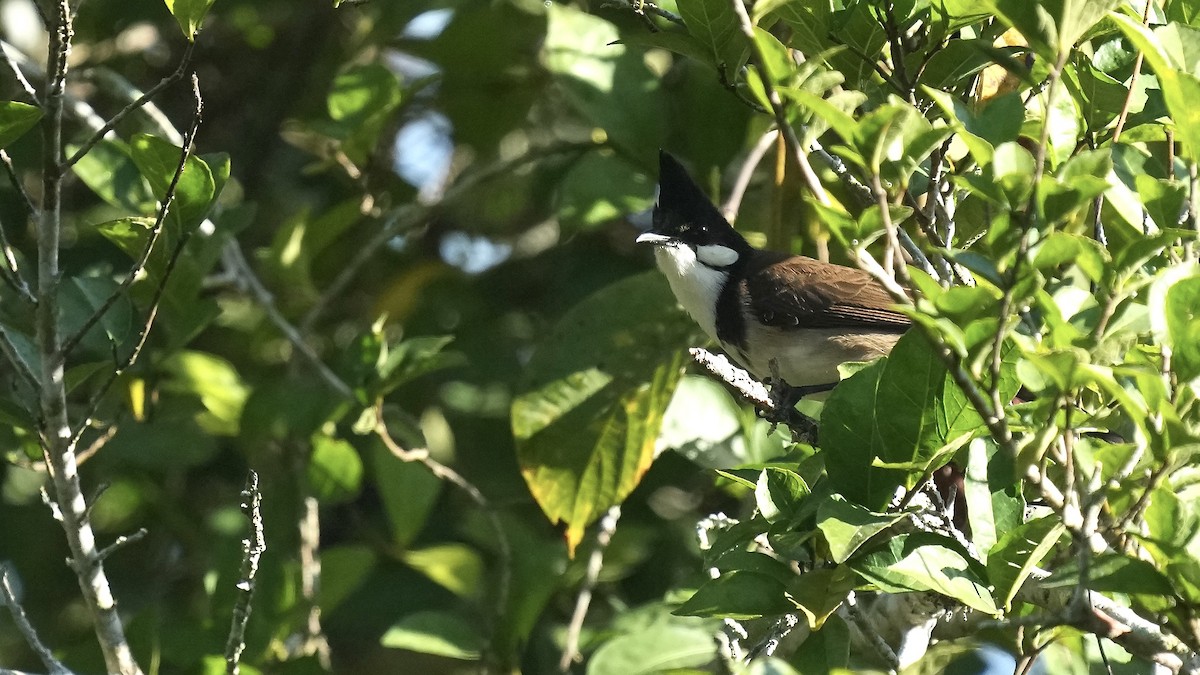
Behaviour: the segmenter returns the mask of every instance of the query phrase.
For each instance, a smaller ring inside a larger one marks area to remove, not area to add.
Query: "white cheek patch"
[[[732,249],[721,245],[707,245],[697,247],[697,257],[699,261],[711,267],[725,267],[730,265],[738,260],[738,253]]]

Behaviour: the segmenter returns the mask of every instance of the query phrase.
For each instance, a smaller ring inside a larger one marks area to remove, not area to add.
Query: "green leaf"
[[[365,582],[377,565],[377,555],[372,547],[365,545],[341,545],[321,549],[321,561],[322,575],[320,587],[320,606],[324,612],[331,612]]]
[[[307,474],[310,491],[324,504],[332,504],[346,501],[357,495],[361,486],[363,471],[362,461],[354,447],[347,441],[320,434],[312,438],[312,451],[307,468]]]
[[[871,538],[905,517],[904,513],[876,513],[856,504],[848,502],[838,494],[822,502],[817,511],[817,526],[821,531],[829,547],[831,557],[835,563],[842,564]]]
[[[934,463],[946,461],[945,454],[970,438],[965,435],[982,428],[983,422],[920,333],[911,331],[900,339],[889,356],[861,370],[838,386],[826,402],[821,419],[821,455],[824,459],[833,491],[870,509],[880,509],[890,500],[897,487],[910,487]],[[1001,399],[1011,399],[1020,385],[1006,366],[1001,386]]]
[[[453,336],[421,336],[406,339],[394,346],[388,348],[378,371],[381,389],[378,395],[386,394],[401,385],[431,372],[464,364],[466,359],[460,352],[448,352],[444,349],[454,340]]]
[[[972,539],[983,562],[987,562],[989,552],[1004,535],[1020,525],[1024,511],[1024,501],[1021,497],[1012,457],[987,439],[979,438],[972,441],[968,447],[963,489],[967,506],[966,511]]]
[[[1194,104],[1200,97],[1200,82],[1195,71],[1196,63],[1194,58],[1189,62],[1181,62],[1184,54],[1195,54],[1200,40],[1200,31],[1178,24],[1161,27],[1153,31],[1134,19],[1114,11],[1109,16],[1138,50],[1142,52],[1157,77],[1174,124],[1176,138],[1182,146],[1184,155],[1195,161],[1200,158],[1200,107]]]
[[[840,606],[847,596],[860,582],[858,577],[848,566],[838,566],[831,568],[822,568],[807,571],[789,580],[787,584],[788,593],[799,610],[804,613],[810,628],[816,630],[822,628],[826,621]]]
[[[644,629],[616,637],[603,643],[587,662],[587,675],[642,675],[702,667],[710,663],[716,656],[716,644],[709,629],[701,626],[678,625],[664,622],[657,622]]]
[[[682,348],[700,341],[694,323],[677,308],[675,299],[659,273],[652,271],[613,284],[578,304],[561,321],[529,361],[521,391],[512,406],[512,421],[520,467],[532,493],[550,520],[567,522],[567,544],[572,550],[581,540],[586,526],[628,495],[651,464],[663,414],[682,373],[685,357]]]
[[[153,212],[156,200],[148,185],[131,158],[129,146],[119,141],[104,139],[90,149],[88,153],[72,166],[72,170],[93,192],[107,203],[124,211],[145,215]]]
[[[793,471],[777,467],[767,467],[760,473],[755,490],[756,505],[760,513],[767,521],[772,523],[785,518],[794,513],[803,499],[809,494],[809,490],[803,479]]]
[[[481,582],[485,571],[485,563],[478,553],[471,547],[461,544],[441,544],[407,551],[403,555],[404,562],[418,570],[427,577],[458,596],[467,599],[478,598],[482,592]]]
[[[119,286],[113,279],[98,277],[70,277],[60,286],[59,309],[63,333],[67,335],[74,335],[93,314],[101,308]],[[132,330],[133,307],[127,294],[120,294],[97,323],[89,332],[89,336],[98,337],[101,333],[108,339],[98,343],[106,353],[108,343],[122,344],[129,336]]]
[[[382,65],[373,63],[354,67],[336,77],[333,82],[327,97],[327,106],[331,119],[351,125],[360,125],[366,123],[376,116],[388,114],[402,102],[403,96],[399,81],[394,73]]]
[[[1189,381],[1200,376],[1200,269],[1194,264],[1169,267],[1161,273],[1151,286],[1148,302],[1151,326],[1157,340],[1166,348],[1171,350],[1171,367],[1181,380]]]
[[[41,108],[34,106],[14,101],[1,101],[0,106],[0,149],[7,147],[36,125],[42,116]]]
[[[1004,23],[1018,30],[1041,56],[1051,62],[1055,61],[1058,55],[1068,52],[1083,35],[1097,23],[1113,8],[1119,4],[1119,0],[1045,0],[1032,4],[1019,0],[984,0],[983,6],[990,7]]]
[[[796,609],[795,604],[788,598],[785,585],[772,576],[752,571],[734,571],[706,582],[680,607],[673,612],[677,615],[706,617],[715,616],[737,619],[749,619],[785,613]]]
[[[987,587],[982,566],[963,552],[954,541],[942,536],[923,532],[892,537],[884,548],[858,558],[852,558],[848,563],[853,569],[886,592],[921,591],[934,591],[988,614],[997,614],[997,608]]]
[[[381,443],[374,443],[371,448],[370,459],[375,488],[383,505],[383,511],[390,525],[391,539],[398,547],[410,546],[425,525],[441,491],[442,482],[424,466],[414,462],[405,462],[394,455]]]
[[[711,60],[721,72],[730,73],[735,71],[739,66],[746,47],[746,41],[740,27],[740,22],[731,4],[722,0],[678,0],[676,4],[680,14],[690,34],[703,45]]]
[[[194,395],[199,398],[206,410],[196,419],[210,434],[236,436],[244,404],[249,392],[235,366],[227,360],[211,354],[186,350],[173,353],[162,362],[161,369],[170,376],[162,385],[164,390]]]
[[[202,23],[214,0],[164,0],[165,5],[175,17],[183,33],[189,41],[194,41],[195,35]]]
[[[479,659],[484,645],[484,639],[470,622],[456,614],[444,611],[424,611],[407,615],[388,629],[380,639],[380,643],[383,647],[408,650],[421,653],[461,660],[474,661]]]
[[[1000,606],[1007,610],[1022,585],[1066,531],[1062,524],[1055,517],[1045,517],[1027,522],[1004,534],[988,553],[987,562],[988,578],[995,590],[995,597],[1000,599]]]
[[[1173,593],[1173,588],[1165,576],[1150,561],[1130,558],[1120,554],[1109,552],[1090,557],[1087,564],[1086,587],[1094,591],[1130,594],[1169,595]],[[1040,582],[1040,588],[1072,588],[1080,585],[1084,580],[1077,559],[1072,559],[1053,570],[1048,578]]]
[[[176,223],[181,231],[187,230],[199,224],[207,214],[217,194],[217,183],[208,164],[198,157],[190,154],[176,186],[175,198],[169,213],[170,220]],[[146,134],[138,134],[132,141],[130,151],[132,159],[141,173],[149,182],[158,200],[164,197],[180,163],[182,149],[160,138]]]

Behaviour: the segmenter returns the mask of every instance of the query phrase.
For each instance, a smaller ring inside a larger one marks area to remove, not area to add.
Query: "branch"
[[[49,31],[46,92],[43,98],[42,155],[43,205],[37,227],[38,273],[37,278],[36,337],[41,369],[39,399],[42,443],[54,490],[54,499],[70,552],[70,565],[76,575],[109,673],[140,675],[141,671],[131,652],[95,540],[95,535],[86,517],[87,507],[81,488],[76,456],[70,441],[72,435],[66,407],[65,365],[58,325],[58,293],[61,274],[59,259],[63,175],[59,167],[62,155],[63,107],[69,55],[73,33],[68,0],[58,0],[55,4],[56,14]]]
[[[252,296],[265,311],[269,319],[284,335],[288,340],[310,363],[327,386],[346,398],[354,398],[353,390],[325,364],[296,328],[284,317],[274,302],[274,298],[250,268],[238,243],[231,239],[225,246],[226,262],[231,266],[231,270],[246,287]]]
[[[16,625],[28,644],[39,657],[51,675],[71,675],[71,671],[55,658],[53,654],[40,639],[20,604],[10,584],[7,565],[0,564],[0,593]]]
[[[619,7],[629,9],[640,15],[652,14],[663,18],[679,26],[686,26],[681,16],[664,9],[653,3],[645,0],[606,0],[602,6],[608,6]]]
[[[110,119],[99,129],[68,159],[60,167],[64,170],[74,165],[123,120],[130,114],[149,103],[152,99],[169,86],[183,77],[187,66],[190,62],[195,43],[189,42],[176,70],[129,104]],[[198,86],[193,82],[194,90],[198,91]]]
[[[612,538],[621,515],[621,505],[613,505],[600,521],[595,546],[589,556],[585,576],[577,597],[575,607],[569,624],[565,643],[559,663],[560,672],[568,673],[572,665],[580,656],[578,649],[579,639],[596,584],[603,565],[604,554]]]
[[[18,65],[13,55],[16,51],[14,47],[6,42],[0,42],[0,53],[3,57],[5,63],[13,73],[14,77],[28,98],[36,105],[40,107],[42,102],[37,95],[35,89],[28,81]]]
[[[23,277],[21,273],[13,250],[4,231],[2,224],[0,224],[0,252],[4,260],[4,266],[0,268],[0,274],[6,283],[16,291],[21,298],[31,304],[36,304],[36,299]]]
[[[694,360],[712,374],[734,389],[745,400],[770,419],[780,419],[789,429],[796,441],[815,445],[818,429],[817,421],[792,408],[780,410],[767,387],[755,379],[746,371],[733,364],[723,355],[715,354],[703,348],[690,348],[689,352]]]
[[[777,138],[779,133],[777,129],[771,129],[762,136],[747,156],[740,169],[729,197],[721,208],[722,213],[729,222],[735,222],[743,199],[755,169]]]
[[[396,208],[387,215],[380,229],[368,241],[358,248],[354,256],[343,266],[342,270],[309,310],[298,326],[301,334],[309,333],[330,303],[340,296],[361,271],[362,266],[374,256],[377,251],[398,234],[408,230],[429,219],[442,204],[452,201],[477,185],[493,177],[513,172],[525,165],[550,156],[582,152],[600,147],[597,143],[586,141],[557,143],[534,149],[523,155],[513,159],[495,163],[468,174],[444,191],[438,200],[429,202],[419,201]]]
[[[70,353],[86,335],[89,330],[99,322],[116,301],[127,293],[128,289],[143,272],[164,229],[165,221],[174,202],[178,185],[192,151],[194,141],[202,119],[203,105],[197,77],[194,73],[192,77],[194,107],[191,124],[185,136],[179,159],[162,201],[142,254],[123,280],[109,295],[104,302],[88,319],[75,334],[66,340],[63,349],[64,357]],[[168,274],[164,273],[163,281],[164,285]],[[181,235],[181,241],[186,238]]]
[[[818,201],[825,206],[831,206],[832,202],[808,160],[807,155],[794,130],[788,121],[783,102],[774,86],[772,75],[766,65],[766,59],[758,42],[755,37],[753,25],[742,0],[730,0],[734,10],[740,21],[741,30],[749,42],[751,62],[755,65],[775,118],[777,126],[784,137],[785,142],[800,168],[803,179]]]
[[[456,471],[432,458],[427,449],[419,448],[409,450],[402,447],[393,439],[387,427],[384,417],[383,403],[381,399],[375,406],[376,421],[374,431],[379,438],[394,456],[406,462],[417,462],[422,464],[438,478],[449,481],[468,495],[487,517],[496,536],[500,559],[499,564],[496,598],[497,618],[501,617],[508,602],[508,597],[511,578],[511,566],[512,554],[510,542],[496,511],[478,488]]]
[[[251,529],[250,535],[242,540],[243,556],[240,572],[240,578],[236,585],[238,596],[233,610],[230,630],[226,643],[225,658],[227,666],[227,674],[236,675],[240,672],[240,657],[245,648],[245,632],[252,609],[252,603],[255,587],[255,579],[259,566],[261,557],[266,548],[261,509],[261,497],[258,474],[251,469],[248,473],[246,485],[241,494],[242,502],[240,506],[243,513],[250,523]]]

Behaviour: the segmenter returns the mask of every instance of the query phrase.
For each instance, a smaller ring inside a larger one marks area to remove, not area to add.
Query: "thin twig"
[[[246,286],[252,296],[265,311],[269,319],[312,366],[322,380],[332,389],[344,397],[353,398],[353,390],[326,365],[297,329],[282,314],[276,305],[274,298],[251,269],[235,239],[230,241],[225,246],[226,262],[231,265],[233,271]]]
[[[618,7],[629,9],[639,14],[653,14],[661,17],[677,25],[684,26],[685,24],[681,16],[660,7],[654,3],[643,0],[606,0],[606,4]]]
[[[245,632],[251,612],[258,568],[266,546],[261,508],[261,497],[258,474],[254,470],[249,470],[245,487],[241,494],[241,510],[250,523],[250,535],[242,540],[243,556],[237,586],[238,596],[232,613],[231,626],[225,649],[226,672],[230,675],[237,675],[240,671],[240,657],[245,648]]]
[[[12,365],[14,369],[35,391],[40,389],[40,384],[31,365],[22,358],[5,326],[0,323],[0,349]]]
[[[467,174],[445,190],[435,202],[417,202],[398,207],[389,213],[378,231],[357,249],[353,257],[343,265],[341,271],[324,291],[297,326],[301,334],[309,333],[328,306],[346,290],[360,272],[362,267],[389,241],[398,235],[428,220],[441,205],[452,201],[477,185],[494,177],[511,173],[525,165],[550,156],[582,152],[600,147],[594,141],[558,143],[535,149],[517,158],[496,163]]]
[[[899,669],[900,661],[894,650],[887,643],[875,628],[868,617],[863,614],[856,601],[856,593],[852,591],[845,598],[844,606],[854,625],[867,641],[876,653],[893,672]]]
[[[42,103],[36,93],[35,89],[26,78],[10,52],[14,47],[6,42],[0,42],[0,52],[6,65],[10,68],[16,80],[29,99],[40,108]]]
[[[611,541],[621,514],[621,505],[614,505],[599,522],[595,545],[589,556],[585,577],[578,593],[572,617],[568,626],[566,640],[559,663],[559,670],[566,674],[579,656],[578,648],[580,636],[596,584],[603,566],[604,553]]]
[[[2,163],[14,187],[20,195],[28,213],[32,216],[38,216],[38,210],[21,180],[16,171],[11,158],[5,150],[0,149],[0,163]]]
[[[10,584],[7,565],[0,564],[0,593],[17,627],[30,647],[39,657],[51,675],[71,675],[71,671],[58,661],[48,647],[42,642],[19,602]]]
[[[310,494],[303,497],[301,518],[298,523],[300,568],[301,576],[301,597],[306,608],[306,617],[302,629],[285,641],[289,658],[315,657],[325,672],[331,671],[331,655],[330,646],[321,626],[320,588],[322,571],[320,553],[320,501]],[[299,470],[300,480],[306,480],[305,472],[309,464],[306,458]]]
[[[195,43],[189,42],[182,57],[177,69],[124,108],[111,118],[99,129],[93,133],[73,155],[62,164],[62,170],[71,167],[83,157],[127,116],[145,105],[161,92],[175,82],[182,78],[190,61]],[[198,85],[193,81],[193,91],[198,92]],[[200,101],[197,93],[196,100]],[[199,117],[199,110],[195,115]]]
[[[384,416],[383,403],[380,399],[375,408],[376,418],[375,433],[394,456],[406,462],[417,462],[423,465],[438,478],[449,481],[468,495],[486,516],[495,534],[499,551],[499,564],[496,597],[497,618],[501,617],[508,603],[508,598],[511,581],[512,549],[506,532],[497,512],[479,489],[455,470],[433,459],[425,448],[405,449],[395,441],[388,430]]]
[[[765,133],[751,150],[742,164],[728,198],[721,208],[722,213],[729,222],[735,222],[743,199],[753,176],[754,171],[778,136],[778,129],[771,129]]]
[[[749,42],[751,60],[759,73],[761,82],[775,117],[777,126],[783,135],[789,150],[799,166],[803,179],[815,197],[822,205],[830,206],[832,202],[808,160],[807,154],[787,118],[787,114],[781,98],[774,85],[773,77],[766,65],[766,59],[756,38],[753,25],[742,0],[730,0],[735,13],[739,19],[742,32]]]
[[[111,544],[98,552],[97,558],[102,561],[106,559],[114,553],[123,548],[131,544],[141,541],[149,532],[144,528],[141,528],[132,534],[120,536]]]
[[[178,186],[192,152],[194,142],[203,116],[203,100],[201,96],[197,77],[194,73],[192,78],[194,107],[191,124],[185,136],[179,159],[162,201],[155,220],[140,257],[121,282],[83,324],[78,331],[64,342],[63,351],[64,356],[68,355],[82,340],[90,329],[98,323],[118,299],[125,296],[129,288],[145,269],[153,252],[155,246],[165,228],[165,222],[175,199]],[[181,233],[181,240],[186,237]]]
[[[4,260],[4,265],[0,269],[0,275],[21,298],[31,304],[36,304],[36,299],[22,275],[13,250],[4,231],[3,225],[0,223],[0,253]]]

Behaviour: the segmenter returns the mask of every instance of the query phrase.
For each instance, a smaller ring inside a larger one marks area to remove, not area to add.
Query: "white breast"
[[[667,279],[674,294],[682,306],[713,340],[717,340],[716,321],[716,303],[727,277],[727,273],[708,267],[698,261],[694,250],[686,245],[677,244],[656,247],[655,256],[659,268]]]

